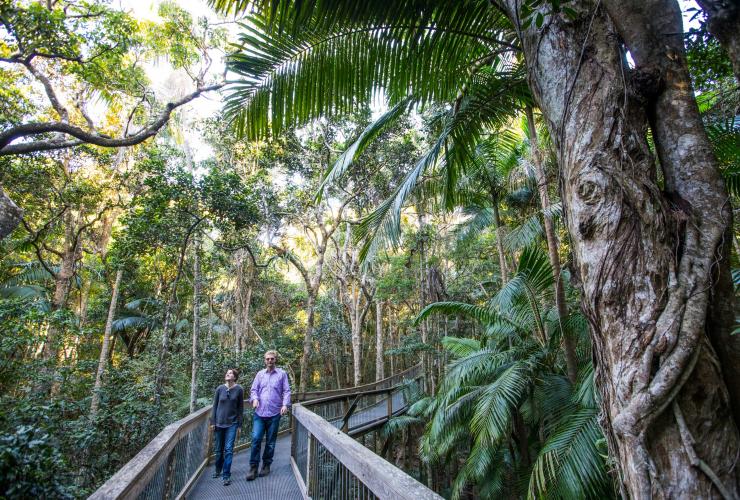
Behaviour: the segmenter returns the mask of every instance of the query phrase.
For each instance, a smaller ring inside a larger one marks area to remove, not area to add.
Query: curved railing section
[[[402,413],[408,405],[404,381],[419,381],[422,373],[419,365],[393,378],[394,382],[390,387],[358,390],[327,396],[293,405],[293,427],[291,447],[291,463],[304,498],[333,499],[442,499],[438,495],[352,438],[380,426],[393,416]]]

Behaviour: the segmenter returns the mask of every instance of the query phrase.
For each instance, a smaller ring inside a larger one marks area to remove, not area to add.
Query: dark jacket
[[[237,383],[229,390],[225,384],[219,386],[215,392],[211,419],[211,423],[216,425],[216,427],[229,427],[236,423],[240,428],[242,424],[244,408],[244,389]]]

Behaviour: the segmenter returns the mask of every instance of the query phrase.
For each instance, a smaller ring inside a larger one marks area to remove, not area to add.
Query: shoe
[[[221,475],[221,471],[215,471],[212,475],[211,477],[214,478],[219,478]]]
[[[257,476],[257,468],[256,466],[252,466],[251,465],[250,470],[246,477],[247,481],[251,481],[254,480]]]
[[[223,485],[226,486],[230,485],[231,483],[231,479],[229,478],[225,478],[223,481]]]
[[[259,474],[260,477],[263,477],[269,475],[270,471],[270,465],[263,465],[263,466]]]

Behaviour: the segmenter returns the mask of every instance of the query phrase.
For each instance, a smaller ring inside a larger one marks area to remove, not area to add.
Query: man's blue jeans
[[[253,417],[252,440],[251,447],[250,466],[255,467],[259,467],[260,457],[260,452],[263,436],[266,433],[266,442],[262,458],[263,466],[272,464],[280,419],[281,415],[278,414],[272,417],[260,417],[255,413]]]
[[[232,426],[224,428],[216,427],[214,430],[214,436],[216,451],[216,455],[215,468],[217,473],[222,472],[223,479],[230,479],[234,445],[237,432],[237,424],[233,424]]]

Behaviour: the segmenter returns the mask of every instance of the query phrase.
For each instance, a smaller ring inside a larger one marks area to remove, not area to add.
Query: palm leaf
[[[598,410],[594,408],[583,408],[564,417],[559,426],[548,439],[539,454],[532,471],[529,488],[529,498],[601,498],[610,497],[610,489],[605,464],[596,444],[603,437],[597,421]]]

